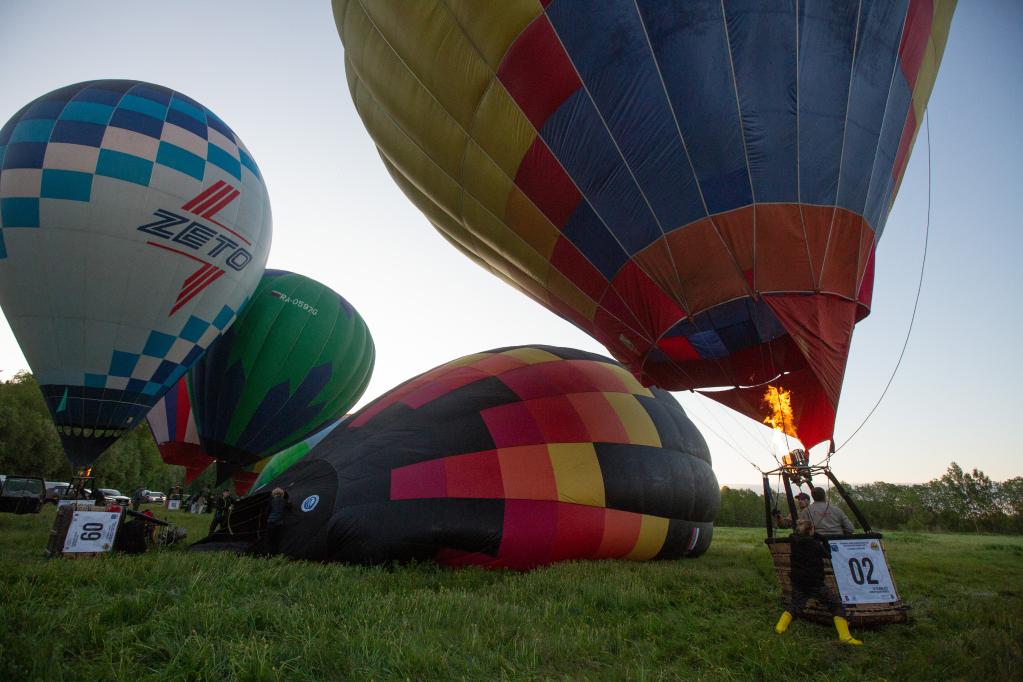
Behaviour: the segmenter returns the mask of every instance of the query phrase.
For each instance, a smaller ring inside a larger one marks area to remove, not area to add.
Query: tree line
[[[7,381],[0,383],[0,474],[37,476],[49,481],[70,481],[74,470],[64,454],[57,432],[36,381],[29,372],[23,370]],[[99,457],[94,466],[97,486],[117,489],[128,495],[137,487],[165,491],[173,485],[183,483],[185,468],[164,464],[147,425],[143,423],[119,439]],[[213,487],[213,471],[207,471],[194,485]]]
[[[953,461],[941,477],[922,484],[896,484],[881,482],[855,485],[842,482],[843,486],[873,528],[879,530],[916,530],[966,532],[986,532],[1023,534],[1023,476],[1000,482],[993,481],[979,469],[965,470]],[[721,508],[716,520],[717,525],[756,527],[765,525],[765,507],[763,494],[752,490],[730,488],[726,486],[721,489]],[[854,520],[853,514],[834,487],[827,490],[829,501],[838,505]],[[773,495],[782,514],[788,513],[783,490]],[[819,481],[820,486],[827,488],[826,481]]]

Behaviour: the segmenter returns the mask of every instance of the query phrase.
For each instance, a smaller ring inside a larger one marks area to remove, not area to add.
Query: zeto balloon
[[[955,1],[829,2],[752,2],[748,0],[574,0],[448,3],[332,0],[352,98],[393,179],[449,242],[479,264],[600,341],[645,384],[674,390],[726,387],[712,396],[759,420],[770,413],[760,399],[768,381],[790,389],[799,435],[808,447],[831,437],[854,324],[870,310],[875,249],[902,178],[946,42]]]
[[[0,304],[42,390],[69,459],[77,467],[89,466],[115,439],[135,425],[234,320],[261,277],[271,240],[271,213],[266,187],[254,160],[234,132],[210,110],[186,96],[162,86],[130,80],[99,80],[63,87],[33,101],[13,116],[0,132]]]

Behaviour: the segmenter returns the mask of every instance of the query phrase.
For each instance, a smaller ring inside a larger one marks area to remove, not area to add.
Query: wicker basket
[[[900,600],[894,602],[875,604],[845,604],[846,618],[855,627],[874,627],[890,624],[907,622],[909,607]],[[782,592],[782,598],[785,604],[790,603],[792,590],[790,574],[790,560],[791,546],[789,537],[766,538],[765,542],[770,550]],[[822,605],[817,599],[811,598],[798,616],[812,621],[827,624],[832,623],[832,612],[826,605]],[[840,594],[832,566],[830,556],[823,557],[826,583],[836,594]],[[876,539],[884,550],[880,534],[873,533],[842,537]]]

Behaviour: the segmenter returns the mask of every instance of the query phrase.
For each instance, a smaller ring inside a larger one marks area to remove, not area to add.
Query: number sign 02
[[[888,603],[897,601],[898,599],[879,539],[868,538],[852,540],[829,540],[829,544],[833,569],[843,602],[849,604]]]

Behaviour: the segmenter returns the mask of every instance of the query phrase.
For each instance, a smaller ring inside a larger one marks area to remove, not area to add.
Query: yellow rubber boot
[[[851,645],[862,645],[862,641],[853,638],[849,630],[848,622],[845,618],[838,616],[834,616],[834,624],[839,636],[839,640],[843,643]]]
[[[788,611],[784,611],[780,617],[775,627],[776,633],[781,634],[785,633],[789,626],[794,616]]]

